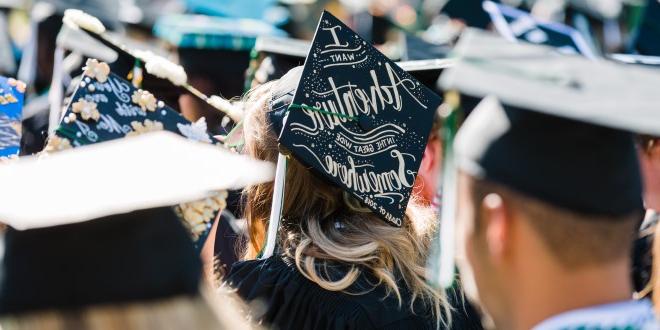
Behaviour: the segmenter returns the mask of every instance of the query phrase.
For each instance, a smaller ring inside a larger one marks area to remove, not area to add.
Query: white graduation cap
[[[605,60],[588,60],[582,57],[558,54],[550,47],[521,43],[513,44],[496,35],[470,28],[464,33],[455,49],[458,59],[457,64],[442,75],[439,85],[446,90],[457,90],[466,95],[480,98],[495,94],[502,103],[553,115],[634,132],[655,135],[660,135],[660,116],[658,115],[660,72],[643,66],[631,66]]]
[[[47,227],[81,222],[106,216],[203,199],[220,190],[235,189],[272,180],[274,175],[274,164],[255,160],[228,151],[220,147],[191,141],[168,132],[157,132],[63,151],[45,156],[30,156],[0,166],[0,201],[0,221],[20,230]]]

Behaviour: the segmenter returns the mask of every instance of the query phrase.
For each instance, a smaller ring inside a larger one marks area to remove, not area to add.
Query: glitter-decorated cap
[[[6,157],[17,156],[20,150],[21,130],[21,125],[22,111],[26,87],[24,83],[15,79],[0,76],[0,158]]]
[[[195,141],[208,144],[217,144],[208,131],[204,117],[193,124],[148,91],[135,88],[132,84],[111,72],[108,64],[92,59],[88,59],[84,68],[83,76],[68,105],[54,136],[50,138],[45,150],[50,152],[139,135],[156,131],[169,131]],[[200,205],[195,205],[195,210],[187,204],[178,205],[176,209],[189,228],[196,242],[203,243],[211,225],[215,212],[224,207],[224,197],[215,197]]]
[[[369,208],[377,215],[394,226],[401,226],[432,123],[433,116],[441,101],[438,96],[378,51],[331,14],[323,12],[317,30],[292,102],[281,102],[287,99],[288,91],[283,95],[275,91],[270,117],[281,145],[287,149],[301,162],[311,167],[328,180],[342,188]]]

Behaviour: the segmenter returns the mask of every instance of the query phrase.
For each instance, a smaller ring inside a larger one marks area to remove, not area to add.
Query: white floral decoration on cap
[[[127,136],[134,136],[142,134],[156,131],[160,131],[164,130],[164,126],[163,126],[162,122],[146,119],[143,123],[136,121],[131,122],[131,124],[133,131],[128,133]]]
[[[228,195],[227,191],[221,191],[214,195],[203,200],[181,204],[178,205],[178,210],[185,221],[184,223],[191,233],[195,242],[199,237],[207,228],[207,227],[213,219],[216,212],[226,208],[226,199]]]
[[[73,29],[77,29],[80,27],[95,33],[100,34],[104,33],[106,29],[99,19],[80,10],[76,9],[68,9],[64,11],[63,23],[69,27]]]
[[[140,106],[143,111],[155,111],[157,106],[157,101],[154,95],[147,91],[140,89],[132,93],[132,102]]]
[[[94,102],[85,100],[81,98],[77,102],[73,103],[71,108],[74,113],[80,114],[83,120],[89,120],[91,119],[97,122],[100,118],[100,114],[97,108],[97,104]]]
[[[98,60],[89,58],[91,59],[87,59],[84,69],[83,74],[92,78],[93,78],[102,83],[106,82],[109,74],[110,74],[110,68],[108,64],[104,62],[99,62]]]
[[[206,118],[202,117],[194,123],[187,125],[181,124],[177,124],[177,126],[182,135],[183,135],[189,139],[196,141],[210,143],[212,142],[207,132],[207,124],[205,119]]]
[[[177,86],[184,86],[187,82],[187,75],[183,67],[174,63],[163,57],[155,54],[150,51],[143,51],[139,50],[134,52],[135,56],[145,62],[145,68],[148,73],[160,78],[168,80]]]
[[[72,148],[71,142],[66,138],[60,137],[56,135],[53,135],[49,137],[46,147],[44,149],[45,152],[55,152],[70,149]]]

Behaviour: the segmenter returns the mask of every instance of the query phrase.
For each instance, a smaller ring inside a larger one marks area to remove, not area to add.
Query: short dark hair
[[[476,208],[476,222],[475,227],[479,232],[481,217],[480,206],[484,198],[491,193],[496,193],[501,196],[512,211],[522,215],[541,236],[545,244],[554,255],[565,267],[574,268],[607,263],[620,258],[630,256],[634,241],[637,236],[637,230],[642,220],[642,214],[638,212],[622,216],[607,216],[583,214],[555,206],[537,199],[530,197],[499,184],[483,180],[472,178],[471,183],[473,201]]]

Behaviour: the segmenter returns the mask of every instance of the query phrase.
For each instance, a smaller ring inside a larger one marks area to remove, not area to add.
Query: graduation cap
[[[432,43],[410,33],[404,32],[403,38],[401,39],[403,43],[403,53],[401,57],[402,61],[410,61],[434,59],[442,59],[447,58],[451,49],[448,45]]]
[[[391,225],[401,226],[414,181],[431,128],[433,115],[440,103],[440,97],[421,84],[328,12],[323,12],[313,42],[292,100],[290,91],[274,92],[271,115],[271,121],[282,146],[292,153],[295,158],[308,166],[332,183],[341,187],[372,210],[375,214]]]
[[[244,82],[246,71],[249,67],[250,53],[255,45],[258,36],[286,36],[285,32],[268,23],[259,20],[242,18],[214,17],[198,15],[179,15],[166,15],[159,18],[154,27],[154,34],[177,49],[180,62],[192,78],[204,80],[211,88],[219,90],[224,97],[230,98],[242,95],[244,91],[244,84],[235,82]],[[201,92],[209,92],[207,89]]]
[[[0,159],[7,157],[17,156],[20,150],[21,130],[21,125],[22,111],[26,87],[24,83],[15,79],[0,76]]]
[[[641,23],[638,28],[636,37],[633,42],[633,47],[636,52],[642,55],[655,56],[660,56],[660,43],[657,42],[660,38],[660,2],[653,0],[647,0],[647,4],[644,12],[644,16]]]
[[[80,82],[69,103],[59,126],[55,131],[56,137],[50,139],[46,147],[46,151],[62,150],[157,131],[169,131],[198,142],[216,144],[208,132],[204,117],[193,124],[148,91],[135,88],[132,84],[111,72],[108,64],[92,59],[88,59]],[[224,197],[216,196],[199,203],[181,204],[176,209],[191,231],[199,248],[203,244],[216,212],[224,207]]]
[[[293,68],[304,64],[305,58],[309,50],[311,44],[307,41],[303,40],[280,37],[261,36],[257,38],[253,51],[253,56],[250,66],[250,70],[246,84],[246,89],[252,88],[253,84],[262,84],[272,80],[281,78],[286,73]]]
[[[553,22],[542,22],[535,18],[530,14],[524,11],[505,5],[489,1],[484,1],[483,5],[484,9],[490,16],[495,27],[500,34],[511,41],[519,40],[536,44],[546,45],[557,48],[561,52],[569,54],[580,54],[588,58],[592,59],[596,57],[592,49],[582,35],[576,30],[565,25]]]
[[[641,65],[649,67],[660,68],[660,56],[635,55],[633,54],[611,54],[607,56],[611,59],[622,63],[629,64]]]
[[[423,60],[418,60],[397,62],[397,65],[404,70],[409,73],[416,79],[430,89],[440,94],[441,92],[437,83],[440,76],[444,70],[453,66],[455,62],[453,59],[427,59]]]
[[[63,20],[69,28],[82,31],[117,54],[116,60],[109,65],[113,73],[131,81],[134,86],[149,90],[161,99],[165,100],[169,105],[174,106],[178,109],[178,98],[180,94],[188,93],[200,99],[205,103],[229,116],[235,121],[240,120],[240,113],[236,111],[228,101],[219,106],[219,102],[208,102],[212,99],[187,83],[188,76],[183,68],[161,56],[157,55],[158,51],[150,51],[154,47],[133,41],[136,46],[143,49],[132,49],[121,42],[114,39],[112,35],[105,33],[105,29],[101,23],[92,16],[78,10],[67,10]]]
[[[660,74],[654,70],[603,61],[591,61],[583,57],[558,54],[550,47],[520,43],[511,44],[502,38],[485,32],[470,29],[465,32],[456,48],[458,63],[443,74],[439,82],[444,90],[455,90],[466,96],[485,98],[469,116],[459,131],[454,144],[446,149],[453,164],[442,169],[449,180],[443,181],[443,203],[441,227],[440,274],[436,281],[446,286],[451,284],[453,276],[453,222],[456,204],[456,167],[475,177],[488,179],[555,206],[582,214],[601,216],[618,216],[642,210],[641,183],[636,151],[632,133],[657,135],[660,131],[660,118],[656,109],[660,98],[652,86],[660,85]],[[461,106],[457,96],[443,106],[453,112]],[[628,88],[629,81],[635,81],[635,88]]]
[[[488,15],[482,7],[482,0],[447,0],[442,8],[442,13],[446,14],[453,19],[458,19],[464,21],[467,26],[485,29],[489,27],[490,21]]]
[[[198,295],[201,272],[201,264],[188,234],[168,205],[210,197],[214,191],[238,188],[271,180],[274,166],[209,145],[188,140],[169,132],[157,132],[128,139],[122,139],[41,156],[29,156],[0,166],[0,180],[4,183],[0,193],[0,219],[10,226],[4,237],[5,248],[0,285],[0,315],[16,314],[45,310],[77,309],[100,304],[120,304]]]

